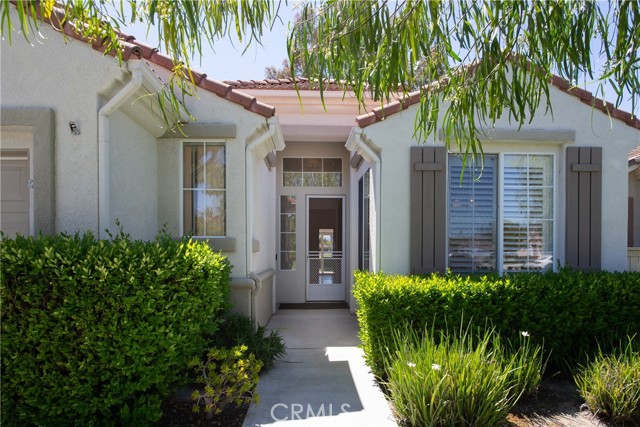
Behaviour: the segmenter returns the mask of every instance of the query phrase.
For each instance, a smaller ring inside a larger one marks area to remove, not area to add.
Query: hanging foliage
[[[289,64],[297,64],[304,76],[316,80],[321,91],[327,78],[344,82],[362,104],[367,96],[381,103],[414,90],[421,90],[421,101],[415,121],[416,136],[422,141],[443,131],[448,146],[454,144],[464,153],[482,152],[477,134],[478,128],[490,126],[503,115],[521,126],[551,108],[548,96],[551,76],[555,73],[577,85],[589,81],[600,83],[596,95],[604,97],[604,82],[614,90],[617,107],[627,96],[635,113],[640,96],[640,2],[627,0],[593,1],[586,0],[520,1],[463,0],[441,1],[407,0],[328,0],[302,3],[295,23],[288,38]],[[2,33],[10,40],[14,29],[19,29],[28,40],[36,35],[42,18],[49,19],[55,24],[70,23],[89,41],[100,41],[107,51],[120,51],[119,29],[124,25],[140,21],[157,33],[160,49],[172,58],[175,65],[169,85],[172,90],[164,107],[180,112],[184,98],[196,92],[190,68],[191,60],[200,56],[206,44],[213,46],[216,40],[233,35],[246,46],[260,42],[263,33],[277,18],[282,2],[267,0],[194,1],[190,0],[70,0],[16,1],[17,22],[12,22],[9,0],[2,0],[0,17]]]

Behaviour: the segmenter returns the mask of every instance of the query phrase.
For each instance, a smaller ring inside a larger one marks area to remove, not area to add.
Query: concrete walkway
[[[279,310],[270,320],[267,328],[279,330],[287,345],[287,354],[283,360],[277,361],[274,368],[262,376],[257,389],[260,397],[260,405],[251,405],[244,422],[244,427],[265,426],[287,427],[336,426],[362,427],[369,426],[396,426],[388,404],[369,369],[365,364],[357,335],[358,325],[355,317],[346,309]]]

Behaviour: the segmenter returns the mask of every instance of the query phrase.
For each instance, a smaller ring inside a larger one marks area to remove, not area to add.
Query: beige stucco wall
[[[111,219],[110,228],[115,229],[115,219],[119,220],[125,231],[129,231],[134,238],[148,240],[153,239],[158,233],[158,188],[157,184],[158,166],[157,156],[158,151],[156,139],[130,118],[120,112],[115,112],[110,119],[110,201]]]
[[[253,159],[254,163],[254,176],[253,209],[254,233],[253,238],[259,242],[257,252],[253,252],[252,266],[254,271],[259,272],[269,269],[274,268],[275,264],[276,244],[276,178],[277,172],[275,167],[270,171],[264,161]]]
[[[48,25],[41,25],[39,30],[43,37],[29,45],[20,34],[14,33],[11,46],[6,36],[0,41],[2,74],[0,99],[2,107],[17,108],[50,107],[55,112],[55,143],[56,219],[55,230],[72,232],[82,230],[90,230],[98,234],[98,199],[97,112],[100,106],[99,94],[112,92],[113,88],[123,85],[118,80],[125,77],[113,58],[104,57],[83,43],[70,39],[66,41]],[[77,136],[72,135],[69,129],[69,121],[75,122],[82,133]],[[12,19],[18,19],[12,7]]]
[[[540,108],[532,123],[522,126],[523,130],[566,130],[575,131],[575,142],[569,144],[548,142],[506,141],[487,142],[483,145],[485,153],[512,151],[521,152],[550,152],[556,154],[556,231],[555,246],[556,258],[564,263],[564,228],[565,224],[564,205],[564,150],[566,146],[603,146],[603,162],[602,183],[603,187],[602,268],[609,270],[622,270],[626,269],[627,197],[627,153],[640,143],[640,132],[615,119],[610,120],[606,115],[582,103],[578,99],[552,87],[550,91],[555,116],[544,115],[544,107]],[[381,231],[381,269],[388,272],[405,273],[409,272],[409,205],[410,201],[409,186],[409,147],[418,143],[412,136],[417,105],[382,121],[363,129],[364,137],[374,149],[379,151],[381,159]],[[496,123],[495,129],[518,130],[504,117]],[[432,136],[426,143],[434,144]],[[443,144],[437,137],[435,144]]]

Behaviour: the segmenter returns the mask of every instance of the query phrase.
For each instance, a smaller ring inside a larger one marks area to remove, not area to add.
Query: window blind
[[[553,157],[549,155],[514,155],[504,155],[503,177],[503,271],[528,271],[545,270],[552,267],[553,247]]]
[[[466,272],[495,271],[497,266],[497,155],[484,155],[484,166],[480,165],[481,159],[475,161],[469,156],[467,166],[463,173],[463,163],[461,157],[452,155],[449,159],[449,235],[448,246],[449,268],[455,272]]]

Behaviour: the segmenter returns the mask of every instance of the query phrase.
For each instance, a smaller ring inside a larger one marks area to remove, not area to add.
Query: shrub
[[[360,326],[360,336],[368,363],[377,375],[382,375],[382,341],[396,326],[407,322],[421,329],[433,323],[435,330],[446,330],[447,325],[460,325],[463,319],[470,319],[479,326],[489,323],[506,339],[515,340],[521,331],[529,331],[535,344],[542,344],[551,355],[551,361],[557,364],[568,358],[577,358],[583,354],[597,351],[597,343],[619,339],[629,334],[640,333],[640,273],[583,273],[563,269],[556,273],[523,273],[495,276],[430,275],[425,277],[411,276],[397,276],[355,272],[354,295],[360,307],[357,313]]]
[[[276,359],[286,355],[286,350],[284,342],[278,331],[273,331],[267,332],[264,326],[255,326],[255,323],[248,317],[239,313],[235,313],[227,316],[223,321],[219,330],[216,334],[213,341],[215,346],[229,348],[241,345],[245,345],[250,353],[252,353],[263,363],[263,371],[270,369]]]
[[[49,237],[5,239],[0,240],[2,325],[2,425],[92,426],[107,425],[143,425],[160,417],[160,403],[185,372],[187,361],[206,350],[206,334],[216,330],[219,317],[228,306],[228,286],[230,267],[225,257],[213,253],[205,244],[184,240],[176,242],[164,235],[152,242],[133,241],[122,232],[110,241],[97,241],[90,233]]]
[[[435,331],[418,332],[409,325],[392,333],[391,340],[395,350],[386,354],[384,362],[388,378],[388,389],[399,420],[410,426],[495,426],[504,421],[508,413],[523,394],[537,389],[541,379],[542,359],[539,347],[531,346],[527,340],[512,353],[502,344],[499,335],[491,330],[485,331],[476,337],[467,330],[452,336],[443,331]]]
[[[574,377],[581,395],[590,409],[595,413],[611,419],[618,423],[628,423],[640,425],[640,345],[637,338],[629,338],[627,344],[618,348],[610,355],[606,355],[601,352],[591,361],[581,368],[580,372]]]
[[[194,412],[199,412],[203,405],[208,419],[212,418],[214,414],[219,414],[228,404],[242,405],[243,403],[258,402],[258,394],[254,392],[259,380],[259,373],[262,367],[262,362],[251,353],[246,354],[248,348],[242,344],[231,349],[213,348],[208,351],[206,360],[202,362],[197,357],[190,362],[190,366],[194,367],[198,377],[198,381],[204,385],[202,392],[196,388],[192,395],[192,399],[196,401],[193,407]]]

